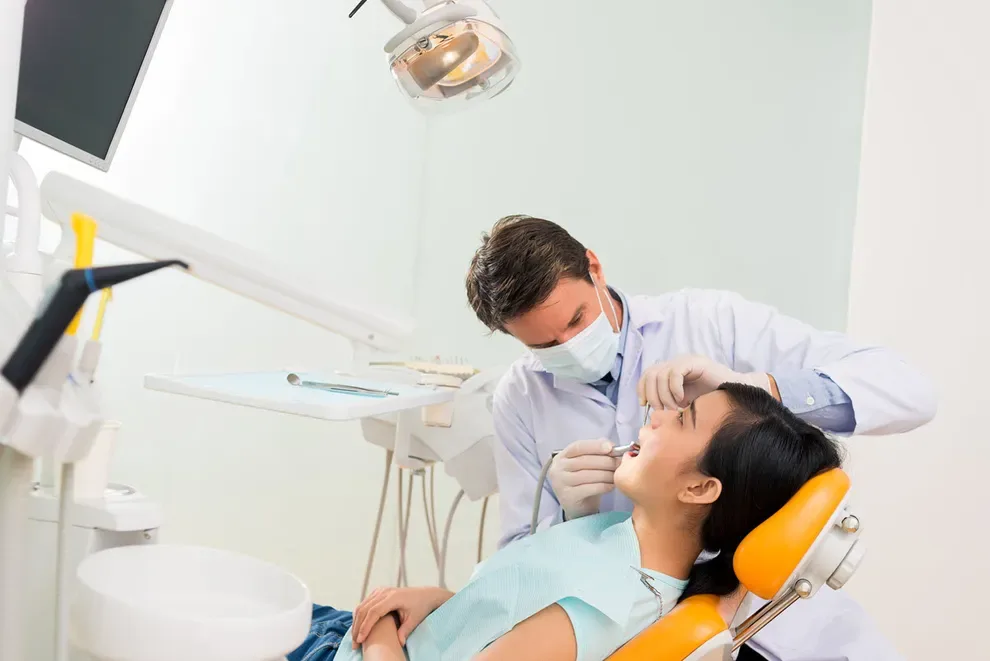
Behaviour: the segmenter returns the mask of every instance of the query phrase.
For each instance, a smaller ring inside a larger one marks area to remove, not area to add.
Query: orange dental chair
[[[734,570],[740,581],[750,592],[768,602],[733,631],[718,612],[719,599],[713,596],[700,595],[685,600],[670,613],[611,655],[607,661],[725,661],[748,640],[799,599],[811,599],[825,584],[834,590],[842,588],[861,563],[866,549],[859,539],[860,521],[846,509],[851,479],[840,469],[835,469],[812,479],[782,508],[749,534],[739,546],[733,560]]]

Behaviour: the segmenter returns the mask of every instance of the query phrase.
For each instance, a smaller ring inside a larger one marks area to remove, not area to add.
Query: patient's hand
[[[355,609],[352,630],[353,645],[355,649],[367,639],[374,625],[388,614],[394,612],[398,615],[400,625],[397,631],[399,643],[404,646],[409,635],[426,617],[453,596],[452,592],[436,587],[419,587],[415,588],[379,588],[370,595]]]
[[[397,624],[395,618],[388,616],[380,619],[372,627],[362,647],[364,661],[407,661],[402,645],[399,641]]]

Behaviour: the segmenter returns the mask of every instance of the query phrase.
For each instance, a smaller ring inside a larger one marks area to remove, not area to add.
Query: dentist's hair
[[[502,217],[482,239],[482,243],[472,259],[466,282],[467,298],[478,319],[492,331],[503,330],[506,322],[528,312],[547,300],[562,278],[583,279],[592,284],[587,249],[562,227],[550,221],[523,215]]]
[[[702,540],[705,550],[719,553],[714,559],[695,566],[681,599],[700,594],[729,595],[740,585],[733,569],[733,557],[738,546],[748,534],[784,506],[807,481],[820,474],[842,466],[842,457],[838,444],[819,429],[801,420],[764,390],[757,387],[728,383],[718,388],[727,394],[732,408],[698,460],[698,469],[704,474],[718,479],[722,484],[722,493],[711,506],[701,528]]]

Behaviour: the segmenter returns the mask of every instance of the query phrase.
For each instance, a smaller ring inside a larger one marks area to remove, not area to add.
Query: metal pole
[[[800,598],[795,590],[790,590],[781,600],[768,605],[746,621],[734,639],[733,652],[737,650],[780,614]],[[744,628],[748,623],[749,627]]]
[[[0,661],[22,661],[24,652],[24,612],[25,604],[23,584],[28,503],[34,469],[33,459],[10,447],[0,446]]]

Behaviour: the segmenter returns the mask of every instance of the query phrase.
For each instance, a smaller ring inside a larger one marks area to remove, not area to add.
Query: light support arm
[[[314,324],[351,340],[357,352],[367,349],[386,352],[398,351],[401,347],[400,340],[412,333],[414,325],[411,320],[382,314],[370,309],[324,295],[303,280],[270,263],[260,255],[199,228],[185,224],[167,216],[60,173],[52,172],[44,178],[41,185],[42,208],[51,219],[60,222],[65,233],[67,220],[73,212],[81,212],[95,219],[100,224],[100,239],[152,259],[175,258],[188,263],[192,275],[235,293]]]
[[[0,191],[2,195],[3,208],[6,208],[6,198],[8,183],[9,164],[15,141],[14,124],[24,16],[26,0],[0,0]]]
[[[417,11],[407,5],[401,0],[381,0],[387,9],[394,15],[408,25],[413,23],[416,19],[418,15]]]
[[[40,250],[41,216],[41,208],[40,195],[35,174],[26,160],[19,153],[13,152],[9,155],[10,178],[18,195],[18,217],[17,232],[13,254],[9,258],[7,264],[8,277],[18,293],[30,306],[37,305],[42,293],[42,272],[44,264]]]

